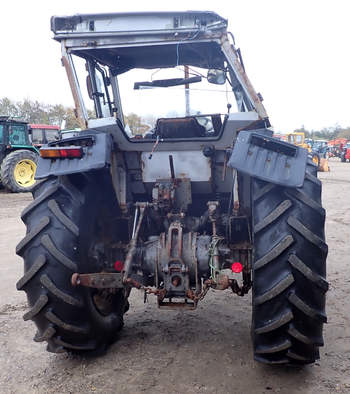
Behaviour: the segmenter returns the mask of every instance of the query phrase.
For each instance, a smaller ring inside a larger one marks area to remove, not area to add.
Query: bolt
[[[174,287],[178,287],[181,283],[181,278],[178,276],[174,276],[172,279],[172,284]]]

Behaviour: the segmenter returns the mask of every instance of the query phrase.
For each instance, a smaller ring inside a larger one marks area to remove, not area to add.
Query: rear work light
[[[81,147],[66,147],[64,148],[41,148],[40,151],[40,156],[43,158],[49,159],[76,158],[81,158],[83,155],[83,151]]]

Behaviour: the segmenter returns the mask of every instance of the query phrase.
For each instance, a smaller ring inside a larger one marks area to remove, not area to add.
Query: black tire
[[[4,187],[10,191],[15,193],[22,192],[31,192],[35,185],[35,182],[31,180],[29,182],[26,176],[24,179],[18,178],[16,181],[15,173],[15,169],[18,163],[22,161],[28,161],[28,163],[35,163],[35,167],[38,159],[38,155],[32,151],[26,150],[20,149],[22,150],[17,150],[10,153],[5,157],[1,165],[1,181]],[[33,169],[33,178],[35,174],[35,168]],[[32,165],[28,165],[28,167],[32,168]]]
[[[320,166],[320,155],[318,153],[314,152],[313,154],[312,152],[312,162],[316,165],[319,170]]]
[[[252,182],[254,240],[253,285],[253,318],[252,331],[255,360],[269,364],[305,364],[314,362],[319,356],[319,346],[323,345],[322,327],[327,320],[325,312],[325,294],[328,289],[326,279],[326,258],[328,250],[324,235],[325,212],[321,205],[321,183],[317,178],[317,168],[312,164],[308,164],[303,187],[295,189],[283,187],[256,180]]]
[[[34,201],[22,212],[22,219],[27,227],[27,234],[17,246],[16,251],[24,260],[24,276],[17,282],[17,289],[26,291],[30,309],[24,316],[24,320],[33,320],[38,329],[34,341],[48,341],[47,351],[60,352],[67,351],[85,354],[89,353],[98,354],[117,338],[117,334],[123,325],[123,316],[128,304],[123,290],[117,291],[109,300],[111,308],[107,313],[101,313],[94,300],[96,290],[84,287],[73,287],[71,283],[72,273],[101,272],[99,261],[88,258],[88,251],[96,236],[95,227],[102,208],[107,208],[103,197],[109,195],[109,191],[102,187],[101,176],[76,188],[66,176],[42,181],[34,190]]]

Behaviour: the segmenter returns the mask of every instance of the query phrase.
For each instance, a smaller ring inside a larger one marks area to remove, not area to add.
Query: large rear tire
[[[34,201],[22,212],[22,219],[27,227],[27,234],[17,246],[16,251],[24,260],[24,276],[17,282],[17,289],[26,291],[30,309],[24,316],[24,320],[33,320],[38,330],[33,340],[48,342],[47,350],[51,352],[69,351],[79,353],[101,352],[116,339],[117,333],[123,326],[123,316],[127,303],[124,291],[120,290],[112,294],[108,294],[108,309],[102,310],[96,298],[102,296],[94,289],[71,286],[72,273],[100,272],[101,268],[97,257],[92,258],[88,254],[94,244],[101,241],[102,230],[97,228],[98,220],[101,216],[101,209],[109,208],[105,198],[110,195],[100,177],[95,177],[92,182],[83,177],[79,178],[79,185],[75,186],[67,176],[58,178],[50,178],[36,186],[34,193]],[[113,212],[109,210],[109,216],[113,217]]]
[[[322,328],[326,321],[325,306],[325,294],[328,288],[326,280],[326,265],[327,247],[324,234],[325,212],[321,205],[321,183],[317,178],[317,170],[314,165],[308,164],[303,187],[297,189],[278,186],[257,180],[252,181],[254,240],[253,287],[253,319],[252,330],[255,360],[270,364],[305,364],[314,362],[319,356],[319,346],[323,345]]]

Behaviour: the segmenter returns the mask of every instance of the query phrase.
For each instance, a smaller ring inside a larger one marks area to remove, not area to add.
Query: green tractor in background
[[[26,192],[31,191],[35,184],[35,174],[39,152],[37,148],[31,144],[27,122],[16,120],[7,116],[0,116],[0,185],[12,192]]]

